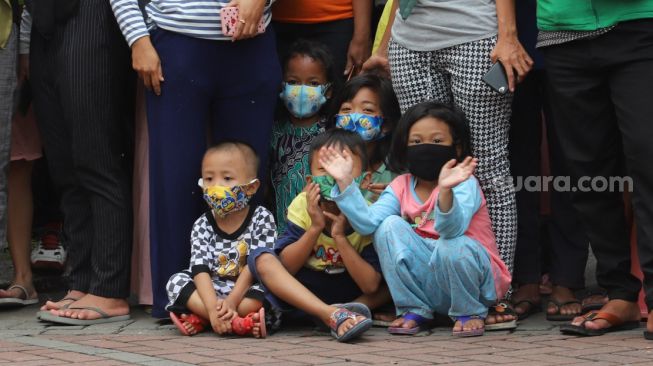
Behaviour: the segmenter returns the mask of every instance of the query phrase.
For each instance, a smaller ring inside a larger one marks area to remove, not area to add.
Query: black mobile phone
[[[483,81],[494,90],[500,94],[504,94],[508,92],[509,88],[507,76],[505,70],[503,66],[500,62],[496,62],[490,69],[482,78]]]

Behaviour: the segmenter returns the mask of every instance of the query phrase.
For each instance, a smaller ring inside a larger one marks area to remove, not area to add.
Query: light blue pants
[[[496,293],[490,259],[484,247],[476,241],[466,236],[449,239],[429,239],[419,236],[407,222],[398,216],[390,216],[384,220],[375,232],[374,245],[380,259],[382,271],[389,288],[397,310],[397,315],[411,312],[432,320],[433,313],[446,314],[452,317],[471,315],[486,316],[488,309],[496,300]]]

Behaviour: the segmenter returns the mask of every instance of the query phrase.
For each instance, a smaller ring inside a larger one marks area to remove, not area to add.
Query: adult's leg
[[[391,72],[392,85],[398,99],[402,113],[412,106],[421,102],[432,100],[437,100],[444,103],[451,103],[450,81],[448,75],[445,74],[439,61],[436,57],[434,52],[423,52],[410,50],[392,41],[391,40],[389,48],[389,60]]]
[[[206,127],[209,119],[210,96],[214,87],[208,75],[219,64],[211,52],[217,42],[192,38],[159,29],[152,34],[153,43],[161,59],[165,79],[160,97],[149,92],[147,97],[150,176],[150,254],[152,271],[153,307],[152,316],[157,317],[167,317],[164,307],[168,301],[165,285],[172,274],[187,266],[190,254],[189,235],[193,223],[201,213],[204,206],[197,180],[201,175],[201,160],[207,145]]]
[[[352,38],[354,30],[354,23],[353,18],[316,24],[313,27],[313,35],[312,40],[320,42],[327,46],[332,55],[336,72],[344,81],[345,77],[344,73],[347,62],[347,56],[350,42]]]
[[[610,92],[622,137],[628,175],[632,180],[633,185],[632,201],[637,229],[637,239],[640,263],[644,278],[647,306],[653,310],[653,172],[650,168],[650,159],[653,154],[653,145],[649,139],[653,134],[653,125],[650,120],[653,115],[653,90],[651,86],[653,82],[653,19],[642,20],[622,23],[615,30],[614,34],[607,34],[599,43],[605,51],[611,50],[614,68],[609,78]]]
[[[447,69],[451,74],[451,87],[454,104],[461,108],[469,120],[473,155],[480,160],[475,173],[484,192],[499,252],[503,261],[512,274],[517,234],[517,215],[514,188],[509,182],[510,174],[510,163],[508,157],[508,148],[511,108],[511,96],[496,93],[482,81],[482,77],[492,66],[489,55],[496,44],[496,36],[456,46],[443,50],[441,57],[445,60]]]
[[[605,52],[612,54],[614,49],[598,49],[595,42],[603,36],[596,39],[579,41],[545,48],[544,53],[548,76],[548,91],[555,130],[573,182],[577,182],[582,177],[609,177],[619,175],[621,154],[620,135],[610,94],[607,68],[599,63]],[[584,188],[572,192],[572,200],[597,258],[597,278],[599,285],[607,290],[611,301],[603,308],[619,315],[626,321],[638,316],[635,303],[641,284],[630,272],[630,247],[625,223],[622,192],[588,190]],[[601,320],[586,323],[586,327],[608,326],[607,322]],[[573,324],[579,324],[581,319],[576,319]]]
[[[51,39],[47,40],[37,31],[31,33],[30,54],[30,78],[33,94],[33,105],[53,185],[60,196],[60,210],[65,218],[63,228],[64,241],[68,243],[69,287],[71,291],[66,297],[77,300],[88,292],[91,280],[90,251],[91,247],[89,243],[93,240],[93,229],[90,219],[90,206],[87,194],[82,189],[74,168],[70,126],[64,115],[59,98],[60,92],[57,88],[58,78],[62,76],[59,69],[58,56],[63,52],[63,31],[59,27]],[[68,301],[47,302],[41,310],[58,309]]]
[[[250,144],[256,152],[260,161],[258,176],[262,183],[266,182],[269,147],[275,108],[278,98],[278,89],[281,82],[281,70],[275,54],[275,40],[271,30],[250,40],[234,42],[223,42],[214,51],[220,61],[214,76],[217,92],[214,97],[212,127],[213,143],[231,139],[239,140]],[[257,198],[261,197],[264,187],[257,193]]]
[[[13,100],[14,91],[16,84],[17,39],[18,35],[17,29],[14,27],[9,37],[8,43],[4,49],[0,49],[0,241],[4,241],[6,236],[7,214],[7,177],[9,168],[10,154],[11,122],[14,105]]]
[[[513,283],[519,286],[512,297],[512,301],[515,306],[515,311],[520,315],[528,312],[540,302],[539,285],[541,274],[540,209],[540,203],[541,190],[531,190],[527,184],[531,181],[529,177],[537,178],[541,175],[540,166],[541,125],[542,117],[541,82],[543,70],[534,70],[520,84],[516,90],[512,104],[512,110],[510,134],[509,151],[513,181],[517,188],[516,199],[518,218],[518,227],[513,276]]]
[[[93,319],[102,316],[93,310],[75,310],[75,308],[96,307],[103,309],[109,315],[124,315],[129,313],[129,307],[125,299],[129,296],[129,284],[131,264],[132,232],[131,164],[133,144],[133,123],[134,75],[130,68],[129,51],[124,42],[109,4],[101,0],[89,0],[81,3],[77,14],[62,27],[62,46],[57,57],[59,76],[59,99],[70,133],[73,167],[80,188],[87,198],[89,207],[88,218],[92,231],[88,242],[82,244],[90,249],[90,262],[85,264],[91,268],[88,295],[71,305],[70,310],[58,315],[82,319]],[[81,212],[70,212],[74,217]]]

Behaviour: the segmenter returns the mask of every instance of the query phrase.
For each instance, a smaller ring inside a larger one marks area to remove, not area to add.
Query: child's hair
[[[321,64],[325,71],[327,81],[330,85],[329,89],[332,95],[337,95],[341,87],[340,78],[337,71],[331,54],[328,49],[323,43],[304,39],[297,39],[289,48],[283,56],[282,61],[283,75],[286,74],[290,60],[295,57],[300,56],[308,57],[316,62]],[[320,112],[326,111],[330,110],[330,105],[333,98],[329,98],[322,108]],[[287,113],[281,105],[282,109]]]
[[[432,117],[441,121],[447,124],[452,135],[453,145],[459,149],[460,153],[457,160],[461,161],[465,157],[471,155],[470,133],[468,123],[464,113],[458,108],[443,103],[432,101],[427,101],[415,105],[408,109],[399,121],[393,138],[389,161],[394,169],[400,171],[406,171],[406,152],[408,144],[409,131],[416,122],[427,117]]]
[[[207,156],[214,153],[218,153],[228,151],[237,151],[241,154],[245,161],[247,166],[251,168],[250,173],[256,178],[260,163],[258,155],[254,149],[250,144],[236,140],[225,140],[208,148],[204,156]]]
[[[335,116],[339,111],[342,104],[352,100],[361,89],[368,88],[372,90],[378,97],[380,104],[380,109],[383,116],[383,128],[387,130],[387,135],[382,139],[377,141],[375,149],[371,152],[370,163],[375,164],[385,161],[390,151],[392,136],[398,121],[401,116],[401,110],[390,80],[375,74],[363,74],[353,78],[345,84],[343,89],[334,100],[332,104],[332,108],[327,128],[331,128],[335,127]]]
[[[339,129],[331,129],[315,137],[310,145],[309,156],[309,162],[312,162],[315,153],[316,153],[323,147],[328,147],[332,146],[338,149],[341,149],[345,147],[349,148],[353,154],[359,156],[362,162],[362,169],[364,172],[367,168],[367,154],[364,140],[355,132]]]

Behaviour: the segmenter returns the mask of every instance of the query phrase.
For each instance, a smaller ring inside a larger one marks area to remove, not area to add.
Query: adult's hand
[[[347,54],[347,60],[346,67],[344,71],[344,75],[348,75],[351,73],[355,76],[357,72],[360,72],[365,61],[365,60],[369,58],[371,51],[369,45],[369,41],[366,39],[352,39],[350,42]]]
[[[232,1],[225,6],[230,7],[238,7],[239,20],[236,25],[236,29],[232,39],[234,41],[251,38],[257,35],[258,24],[261,20],[265,6],[266,0],[230,0]]]
[[[149,36],[140,38],[132,44],[132,64],[133,68],[138,74],[143,81],[145,86],[148,90],[152,91],[157,95],[161,95],[161,84],[164,80],[161,64],[158,54],[152,44]]]
[[[508,80],[510,92],[514,92],[516,84],[524,79],[533,66],[533,61],[519,41],[516,35],[503,37],[499,36],[497,43],[490,55],[493,63],[499,61],[505,69]]]
[[[382,76],[387,77],[385,78],[390,78],[390,68],[388,59],[387,55],[383,55],[378,53],[375,53],[363,64],[362,69],[363,72],[375,72]]]

